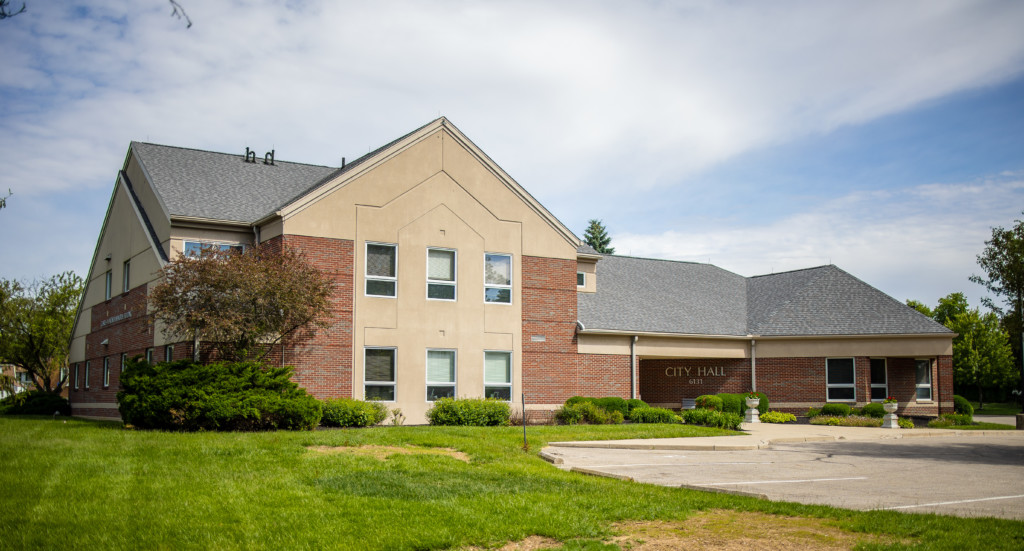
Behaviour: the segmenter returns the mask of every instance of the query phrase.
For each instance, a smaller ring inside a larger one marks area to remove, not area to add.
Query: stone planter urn
[[[895,429],[899,428],[897,415],[895,413],[898,408],[898,402],[883,402],[883,407],[886,412],[886,414],[883,419],[883,428]]]
[[[757,397],[745,397],[745,403],[747,407],[745,413],[744,422],[749,423],[760,423],[758,407],[761,399]]]

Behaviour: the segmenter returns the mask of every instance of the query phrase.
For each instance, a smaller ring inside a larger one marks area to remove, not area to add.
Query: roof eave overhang
[[[649,331],[638,331],[607,329],[586,329],[576,331],[579,335],[588,335],[631,336],[671,338],[694,339],[743,340],[755,339],[760,340],[816,340],[839,339],[847,340],[868,338],[875,339],[883,338],[896,339],[942,338],[956,338],[957,333],[917,333],[895,334],[862,334],[840,335],[756,335],[750,334],[742,335],[699,334]]]
[[[172,215],[170,219],[172,225],[178,227],[186,227],[203,229],[220,228],[227,227],[239,229],[250,229],[255,223],[235,220],[223,220],[199,217]]]
[[[577,253],[577,259],[598,261],[602,259],[604,255],[597,254],[581,253]]]

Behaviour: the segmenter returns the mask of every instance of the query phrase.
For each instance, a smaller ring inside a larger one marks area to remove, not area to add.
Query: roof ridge
[[[230,153],[219,151],[215,151],[190,147],[185,147],[134,140],[132,140],[130,144],[132,147],[137,144],[174,149],[180,150],[214,154],[240,158],[245,156],[240,156],[236,153]],[[279,160],[275,158],[274,162],[322,168],[338,168],[325,165],[293,161]]]
[[[833,264],[822,265],[795,269],[756,275],[748,278],[751,279],[767,277],[785,274],[816,270],[830,267],[842,270]]]

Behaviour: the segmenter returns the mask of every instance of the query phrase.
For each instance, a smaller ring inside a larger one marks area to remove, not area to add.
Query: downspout
[[[756,377],[756,340],[752,337],[750,340],[751,372],[751,391],[757,392]]]
[[[631,359],[631,371],[630,375],[631,391],[631,399],[637,399],[636,384],[637,359],[636,356],[636,344],[639,337],[634,335],[631,341],[630,351]]]

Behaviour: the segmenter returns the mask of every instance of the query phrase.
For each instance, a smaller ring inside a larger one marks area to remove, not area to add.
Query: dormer
[[[595,293],[597,289],[596,282],[596,264],[603,256],[586,243],[582,243],[577,249],[577,292]]]

